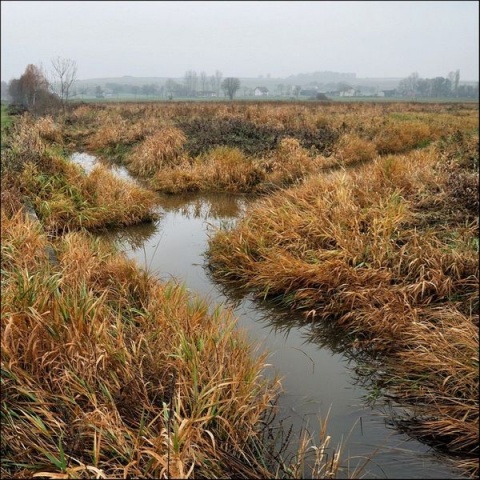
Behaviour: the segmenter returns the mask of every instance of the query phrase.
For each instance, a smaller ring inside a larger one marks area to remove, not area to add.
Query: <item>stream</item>
[[[295,449],[301,430],[307,428],[317,442],[320,428],[319,417],[327,421],[327,431],[330,436],[330,456],[342,442],[343,470],[337,478],[348,478],[354,470],[370,458],[360,478],[467,478],[436,456],[431,448],[397,431],[388,424],[388,406],[379,399],[373,403],[368,401],[372,394],[367,381],[360,379],[355,372],[356,363],[343,352],[340,339],[333,333],[303,322],[303,316],[283,311],[268,303],[254,300],[251,295],[226,290],[212,279],[206,266],[204,254],[207,249],[209,236],[219,227],[232,225],[243,215],[251,200],[248,196],[225,194],[185,194],[169,196],[158,194],[158,208],[160,219],[156,222],[111,231],[101,235],[115,242],[128,257],[136,260],[138,264],[164,281],[172,280],[181,283],[194,294],[207,298],[212,306],[220,304],[233,309],[238,321],[238,327],[246,330],[250,339],[269,352],[267,374],[277,374],[282,380],[283,391],[278,400],[279,411],[275,421],[280,422],[285,432],[292,426],[291,454]],[[72,154],[72,160],[82,165],[87,172],[95,163],[95,158],[84,153]],[[125,178],[129,177],[125,169],[115,167],[115,172]]]

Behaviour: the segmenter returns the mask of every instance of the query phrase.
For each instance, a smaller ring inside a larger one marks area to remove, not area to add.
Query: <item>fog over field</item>
[[[78,64],[78,80],[129,76],[142,77],[181,77],[189,70],[204,71],[210,75],[219,69],[224,77],[283,78],[301,73],[323,71],[354,73],[357,78],[405,78],[414,71],[427,78],[447,76],[449,72],[459,70],[463,81],[479,81],[479,5],[477,1],[405,2],[262,1],[256,2],[161,1],[153,2],[132,1],[94,2],[62,1],[1,1],[1,79],[7,82],[22,75],[28,63],[50,68],[52,58],[59,56],[72,59]]]

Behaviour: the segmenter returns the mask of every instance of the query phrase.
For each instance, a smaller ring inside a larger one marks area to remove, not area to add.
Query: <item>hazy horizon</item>
[[[473,1],[388,1],[384,2],[368,1],[300,1],[212,2],[204,1],[152,2],[116,1],[112,2],[44,1],[1,1],[1,78],[6,81],[20,77],[29,63],[51,69],[51,60],[58,56],[75,60],[78,68],[77,78],[81,80],[129,76],[179,78],[188,70],[203,71],[212,76],[218,69],[223,75],[247,78],[265,77],[282,78],[303,73],[324,72],[355,73],[358,78],[404,78],[416,71],[423,78],[446,77],[450,71],[460,70],[461,81],[479,81],[479,4]]]

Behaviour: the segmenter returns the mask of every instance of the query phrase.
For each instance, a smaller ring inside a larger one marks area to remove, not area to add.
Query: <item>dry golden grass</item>
[[[375,143],[371,141],[363,139],[353,132],[342,136],[337,144],[333,155],[337,158],[339,163],[344,166],[373,160],[377,154],[377,149]]]
[[[346,104],[264,103],[260,104],[242,103],[157,103],[153,104],[107,104],[100,106],[80,107],[78,112],[73,112],[73,127],[66,133],[75,139],[75,125],[79,123],[88,129],[77,133],[79,141],[102,156],[109,156],[127,165],[132,173],[147,178],[153,188],[166,192],[176,192],[194,190],[218,190],[250,192],[266,192],[300,182],[320,169],[339,168],[372,160],[378,155],[399,154],[422,148],[458,130],[471,131],[478,127],[478,110],[475,105],[384,104]],[[207,180],[214,169],[209,161],[197,162],[197,153],[189,155],[190,150],[210,155],[205,149],[209,143],[218,162],[218,148],[225,147],[226,158],[230,148],[240,148],[249,159],[250,171],[245,172],[245,162],[240,161],[237,168],[242,171],[234,180],[227,164],[225,179],[216,175],[217,183]],[[239,130],[232,133],[227,126],[223,143],[217,133],[227,124]],[[321,151],[313,152],[302,144],[314,141]],[[251,154],[263,145],[269,152],[260,154]],[[268,132],[279,137],[275,148]],[[196,119],[201,123],[201,133],[195,130]],[[192,130],[188,135],[181,131],[189,125]],[[238,180],[244,178],[246,183],[240,184]],[[325,134],[325,143],[320,139]]]
[[[458,142],[458,137],[452,137],[446,147],[438,144],[403,155],[386,155],[355,169],[310,177],[303,185],[280,192],[257,202],[247,213],[244,219],[231,231],[220,230],[209,242],[209,262],[216,278],[225,282],[238,283],[262,297],[275,297],[291,307],[305,310],[312,321],[335,322],[357,339],[352,348],[382,353],[387,359],[387,371],[383,379],[391,388],[391,394],[401,402],[421,403],[425,407],[416,425],[408,430],[421,438],[430,438],[453,454],[463,455],[463,467],[475,475],[478,470],[471,458],[478,453],[478,217],[468,207],[466,197],[472,202],[478,193],[467,189],[463,197],[451,186],[449,172],[463,164],[478,171],[478,134]],[[451,167],[447,170],[442,167],[450,148],[456,144],[456,153],[448,154]]]
[[[276,296],[292,307],[307,310],[309,320],[336,322],[350,334],[353,350],[382,353],[382,380],[397,401],[417,408],[414,418],[398,419],[399,427],[458,456],[458,464],[474,477],[478,469],[478,106],[403,104],[172,104],[80,106],[61,133],[67,141],[80,142],[106,156],[112,151],[137,174],[148,177],[153,187],[162,191],[211,190],[266,192],[295,184],[257,203],[233,232],[220,231],[210,244],[209,259],[217,277],[239,282],[262,297]],[[208,306],[173,285],[161,285],[87,236],[70,233],[56,243],[60,266],[49,264],[45,238],[19,214],[15,194],[28,196],[51,233],[137,222],[152,215],[153,194],[125,185],[99,166],[88,177],[64,159],[50,143],[59,141],[57,127],[45,119],[36,124],[26,117],[13,126],[2,157],[2,200],[2,366],[6,391],[2,409],[8,430],[1,447],[9,458],[1,472],[20,477],[28,476],[24,461],[40,475],[101,476],[181,476],[264,475],[273,465],[258,464],[259,432],[255,427],[276,393],[260,376],[261,364],[250,357],[251,349],[233,330],[233,319],[225,312],[208,313]],[[177,126],[191,118],[211,119],[214,126],[226,121],[252,132],[251,125],[294,132],[299,138],[280,137],[275,147],[256,157],[231,146],[216,146],[193,158],[186,153],[192,141]],[[314,137],[324,127],[329,148],[308,149],[301,143]],[[291,472],[300,472],[309,440],[304,439]],[[339,464],[335,460],[327,465],[318,463],[319,475],[335,475]]]
[[[302,147],[297,139],[288,137],[281,140],[278,147],[261,166],[265,172],[264,176],[265,178],[264,183],[268,186],[273,185],[279,187],[284,187],[295,183],[317,172],[326,165],[326,158],[319,156],[312,157],[307,150]]]
[[[114,225],[128,225],[151,220],[156,217],[155,211],[156,197],[154,193],[116,176],[105,167],[99,165],[87,176],[81,168],[67,159],[47,142],[47,138],[52,142],[51,130],[58,133],[54,124],[47,118],[34,122],[26,117],[17,123],[9,138],[8,149],[2,173],[2,185],[8,191],[17,191],[32,203],[44,226],[50,233],[81,228],[98,229]]]
[[[56,142],[60,143],[62,140],[61,127],[50,117],[41,117],[35,124],[35,128],[38,132],[41,138],[47,140],[51,142]]]
[[[166,127],[149,136],[132,151],[127,161],[128,168],[133,173],[142,177],[147,177],[161,171],[175,166],[184,163],[183,148],[186,138],[178,128]]]
[[[176,193],[184,191],[199,191],[199,190],[240,192],[253,187],[263,179],[263,173],[260,168],[255,165],[252,160],[244,155],[239,149],[226,147],[218,147],[195,159],[193,163],[186,165],[181,164],[169,170],[159,170],[150,183],[155,190],[171,193]]]
[[[86,475],[90,477],[113,477],[131,475],[136,477],[177,478],[234,475],[237,469],[226,453],[237,459],[239,471],[265,475],[254,456],[241,459],[241,454],[260,434],[261,421],[278,392],[278,384],[262,377],[265,355],[255,355],[244,334],[234,328],[235,321],[229,312],[218,309],[212,314],[204,300],[190,297],[182,287],[174,284],[162,285],[122,256],[117,256],[105,245],[83,234],[70,233],[55,244],[60,265],[52,267],[41,253],[46,241],[44,235],[20,213],[8,219],[2,208],[2,476],[21,478],[27,475]]]

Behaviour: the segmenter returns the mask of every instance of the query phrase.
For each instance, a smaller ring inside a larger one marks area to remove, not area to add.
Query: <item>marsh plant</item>
[[[254,292],[260,299],[273,298],[291,308],[303,311],[309,321],[334,323],[355,339],[352,348],[365,350],[382,356],[383,382],[392,398],[413,408],[412,416],[397,421],[398,426],[437,447],[461,458],[460,464],[475,476],[478,469],[478,269],[478,214],[471,208],[478,200],[478,134],[470,133],[458,144],[458,136],[450,136],[440,144],[401,155],[387,155],[352,170],[311,177],[300,186],[277,193],[259,201],[247,210],[244,219],[232,229],[218,231],[210,240],[208,256],[213,275],[221,282],[237,284]],[[452,184],[452,174],[459,180]]]
[[[345,334],[342,345],[374,361],[379,392],[403,405],[410,414],[392,419],[396,427],[454,457],[456,464],[473,477],[478,476],[478,105],[421,104],[183,103],[77,105],[60,126],[51,118],[19,117],[2,132],[1,207],[2,333],[2,477],[106,478],[110,477],[201,478],[277,478],[361,476],[363,472],[345,470],[340,447],[330,445],[326,421],[321,426],[319,439],[303,436],[293,457],[283,456],[290,436],[281,431],[281,441],[271,446],[275,402],[282,386],[265,373],[266,360],[238,329],[230,310],[214,309],[177,283],[164,284],[88,232],[110,227],[131,225],[156,219],[156,191],[174,193],[189,191],[251,193],[259,195],[235,226],[218,230],[210,239],[207,257],[212,276],[225,285],[239,285],[245,290],[303,313],[307,321],[327,324]],[[67,159],[78,148],[125,165],[146,186],[122,180],[101,164],[88,173]]]

